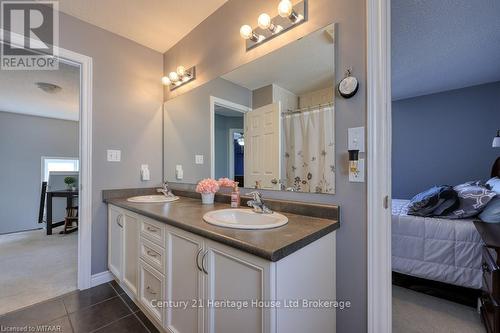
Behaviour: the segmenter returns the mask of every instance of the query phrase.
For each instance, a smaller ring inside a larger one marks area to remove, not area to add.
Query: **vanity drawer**
[[[140,257],[146,262],[161,273],[165,274],[166,261],[165,260],[165,250],[161,247],[157,245],[145,238],[141,236],[140,243]]]
[[[156,303],[165,300],[164,293],[165,287],[164,283],[165,279],[164,276],[149,265],[145,261],[141,259],[139,265],[140,278],[139,295],[139,301],[157,321],[161,324],[163,323],[164,313],[163,308]]]
[[[500,300],[500,269],[495,260],[494,256],[487,247],[483,247],[482,259],[483,281],[484,282],[483,289],[486,292],[492,295],[496,300]]]
[[[166,243],[165,224],[150,219],[144,218],[141,223],[141,235],[155,243],[163,248],[165,248]]]

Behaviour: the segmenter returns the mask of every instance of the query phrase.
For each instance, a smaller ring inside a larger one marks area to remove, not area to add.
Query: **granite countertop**
[[[132,203],[123,198],[115,198],[105,199],[106,203],[120,207],[150,218],[199,235],[266,259],[272,261],[278,261],[327,234],[339,228],[340,224],[337,220],[306,216],[282,212],[289,220],[287,224],[278,228],[262,230],[245,230],[220,227],[208,223],[203,220],[203,214],[213,210],[229,208],[228,204],[216,202],[212,205],[202,205],[200,200],[181,196],[179,200],[171,203]]]

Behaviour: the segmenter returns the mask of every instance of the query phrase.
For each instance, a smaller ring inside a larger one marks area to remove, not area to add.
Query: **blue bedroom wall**
[[[500,148],[491,148],[492,140],[500,126],[500,81],[461,89],[396,101],[392,103],[393,138],[392,177],[392,185],[393,199],[409,199],[418,193],[436,184],[444,184],[455,185],[466,181],[489,178],[491,167],[496,157],[500,155]]]

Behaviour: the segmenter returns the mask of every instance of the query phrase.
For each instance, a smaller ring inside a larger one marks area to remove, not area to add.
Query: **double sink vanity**
[[[108,265],[115,278],[134,301],[159,328],[166,332],[184,333],[203,332],[223,333],[228,332],[331,332],[335,327],[335,230],[339,227],[337,206],[333,206],[269,200],[265,202],[276,212],[269,214],[258,214],[249,209],[229,209],[228,196],[218,195],[214,205],[203,205],[195,192],[176,192],[177,199],[170,202],[153,202],[162,199],[144,196],[129,200],[119,191],[104,191],[104,199],[108,204]],[[251,227],[253,221],[260,230],[252,230],[248,228],[215,225],[239,223]],[[271,222],[282,226],[270,227]],[[263,230],[262,225],[269,225]]]
[[[170,194],[167,188],[155,189],[105,191],[104,198],[109,208],[109,269],[128,294],[161,330],[172,333],[253,333],[336,332],[336,302],[335,231],[339,226],[339,208],[333,205],[309,204],[298,201],[315,201],[319,195],[335,195],[336,157],[343,153],[336,147],[335,108],[336,93],[335,64],[336,33],[334,23],[328,25],[207,81],[193,81],[176,90],[171,86],[165,90],[166,98],[163,108],[163,170],[161,180],[173,184],[178,190]],[[249,198],[241,197],[241,208],[230,208],[228,193],[217,195],[215,204],[202,205],[199,193],[186,191],[208,177],[212,183],[234,181],[231,194],[236,203],[240,192],[258,195],[249,202],[254,209],[246,207]],[[265,196],[287,198],[294,201],[265,200],[265,207],[257,191],[265,191]],[[334,196],[330,198],[321,202],[334,202]]]

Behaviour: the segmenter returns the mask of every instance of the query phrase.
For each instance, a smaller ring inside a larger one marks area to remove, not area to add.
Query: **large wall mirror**
[[[335,190],[335,64],[334,59],[335,33],[333,24],[312,33],[277,50],[255,60],[186,93],[165,102],[164,109],[164,173],[166,181],[193,184],[204,178],[218,178],[226,177],[236,180],[243,187],[252,188],[334,194]]]

